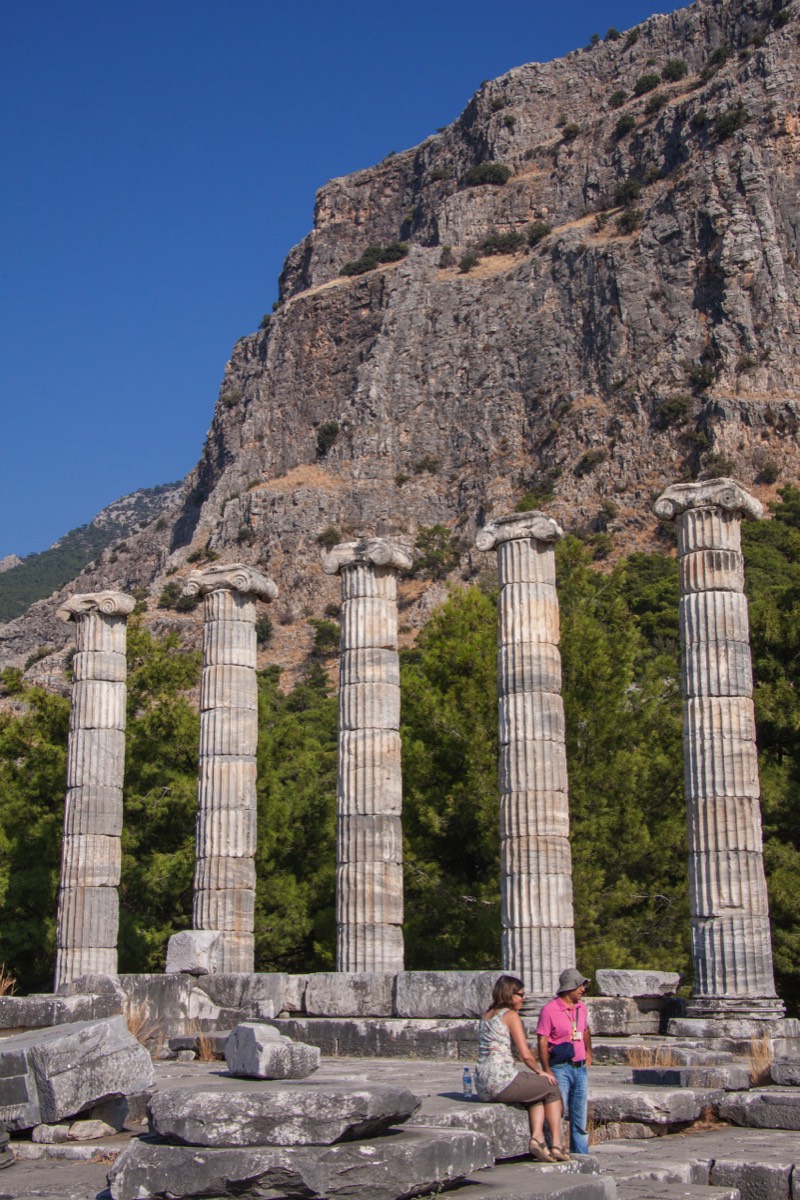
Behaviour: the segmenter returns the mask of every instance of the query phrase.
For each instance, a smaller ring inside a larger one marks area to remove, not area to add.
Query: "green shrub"
[[[635,128],[636,122],[635,118],[632,113],[628,112],[621,115],[616,124],[614,132],[615,139],[619,140],[630,132]]]
[[[735,474],[736,468],[734,460],[720,453],[716,453],[709,456],[704,464],[702,474],[711,477],[731,476]]]
[[[608,454],[606,450],[598,447],[587,450],[582,456],[575,468],[575,475],[580,478],[591,472],[599,465],[607,460]]]
[[[27,671],[35,664],[54,652],[53,647],[44,645],[40,645],[25,659],[23,670]]]
[[[780,475],[780,465],[775,460],[769,459],[763,463],[756,479],[757,483],[769,485],[774,484],[778,479]]]
[[[690,119],[690,124],[694,130],[701,130],[705,128],[708,123],[708,116],[705,108],[701,107],[695,111]]]
[[[606,33],[605,38],[606,41],[615,41],[621,39],[621,33],[614,27],[609,27]]]
[[[241,525],[238,531],[236,539],[237,543],[250,545],[254,543],[257,536],[254,529],[247,525]]]
[[[408,253],[408,245],[404,242],[397,241],[383,247],[373,246],[368,246],[359,259],[346,262],[339,273],[344,276],[356,276],[370,271],[383,264],[399,261]]]
[[[497,112],[503,109],[507,104],[507,100],[501,96],[497,96],[492,99],[490,107],[492,112]]]
[[[329,524],[317,537],[316,540],[317,544],[321,545],[325,550],[330,551],[333,547],[342,542],[343,536],[338,528]]]
[[[445,245],[442,249],[438,264],[439,268],[448,268],[455,264],[455,258],[451,246]]]
[[[660,428],[665,429],[685,424],[691,416],[694,402],[690,395],[678,394],[664,399],[660,402],[655,414],[656,422]]]
[[[324,612],[327,617],[337,620],[341,619],[342,605],[335,603],[331,603],[326,606]]]
[[[503,126],[509,129],[513,129],[516,124],[516,117],[512,114],[507,114],[503,116],[502,122]]]
[[[338,651],[340,642],[340,626],[334,621],[312,618],[309,623],[315,631],[313,646],[313,650],[316,655],[323,656]]]
[[[609,98],[609,103],[611,108],[616,109],[620,108],[625,102],[627,98],[627,94],[624,89],[619,88],[614,91]]]
[[[740,99],[736,104],[718,116],[714,124],[714,133],[720,141],[725,140],[731,136],[745,125],[749,119],[749,113]]]
[[[481,250],[488,255],[514,254],[527,242],[524,234],[518,231],[508,231],[504,232],[494,231],[482,242]]]
[[[736,369],[738,373],[744,373],[756,368],[758,364],[757,359],[753,356],[749,354],[744,354],[739,357],[736,364]]]
[[[205,547],[201,548],[198,548],[194,550],[187,555],[186,562],[192,564],[203,561],[206,559],[207,552]]]
[[[790,22],[792,18],[792,14],[787,8],[783,8],[773,15],[772,20],[773,28],[778,29],[782,28]]]
[[[461,273],[467,273],[480,263],[480,258],[475,254],[470,252],[463,255],[459,262],[459,269]]]
[[[589,45],[593,47],[599,44],[601,40],[599,33],[595,32],[591,35]]]
[[[526,235],[529,246],[534,247],[542,240],[551,233],[552,228],[546,221],[536,220],[527,227]]]
[[[639,27],[634,27],[627,34],[625,45],[625,49],[629,49],[637,43],[640,37],[640,32]]]
[[[269,617],[266,614],[259,616],[255,623],[255,629],[257,644],[260,646],[267,644],[271,639],[273,631],[273,626]]]
[[[435,580],[440,580],[457,567],[463,547],[461,542],[443,524],[437,524],[431,527],[420,527],[415,543],[415,547],[419,553],[412,566],[412,574],[423,575]]]
[[[430,171],[428,178],[428,182],[437,182],[444,181],[450,178],[450,173],[443,167],[435,167]]]
[[[643,218],[643,211],[634,207],[626,207],[617,220],[617,226],[620,232],[624,234],[629,234],[635,232],[641,225]]]
[[[438,458],[427,455],[416,462],[413,466],[414,473],[418,475],[424,473],[435,474],[439,471],[440,462]]]
[[[165,585],[158,599],[157,604],[158,608],[170,609],[174,609],[181,595],[182,585],[176,581],[172,581]]]
[[[197,608],[202,603],[202,596],[198,594],[193,594],[185,595],[181,594],[177,599],[174,606],[177,612],[190,612]]]
[[[337,440],[339,432],[339,423],[335,420],[329,420],[320,425],[317,432],[317,453],[318,457],[324,457]]]
[[[268,329],[271,322],[271,314],[268,313],[263,315],[260,322],[258,327],[259,331],[264,331]]]
[[[469,169],[464,178],[464,183],[468,186],[493,185],[504,185],[512,175],[511,169],[504,164],[496,162],[482,162]]]
[[[696,390],[705,390],[711,386],[715,380],[716,374],[715,370],[712,364],[708,362],[701,362],[692,366],[689,371],[689,378]]]
[[[633,177],[629,177],[618,185],[615,191],[614,199],[615,205],[622,205],[626,206],[631,204],[639,198],[641,193],[641,184],[639,180]]]
[[[645,73],[638,78],[634,86],[634,94],[638,97],[655,90],[661,81],[660,76],[654,73]]]
[[[705,82],[733,56],[733,51],[731,47],[727,46],[722,46],[715,49],[708,58],[701,74],[701,80]]]
[[[567,123],[562,130],[562,137],[564,141],[569,142],[573,141],[581,134],[581,127],[575,123]]]
[[[667,98],[663,93],[655,92],[647,100],[644,110],[646,115],[653,115],[661,110],[667,104]]]
[[[687,64],[684,60],[675,58],[667,60],[661,72],[662,79],[666,82],[676,82],[686,77],[688,73],[688,68]]]

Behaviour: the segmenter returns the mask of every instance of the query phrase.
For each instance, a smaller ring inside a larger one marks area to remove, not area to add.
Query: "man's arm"
[[[591,1033],[587,1025],[586,1029],[584,1031],[584,1040],[586,1052],[586,1063],[587,1067],[592,1065],[592,1046]]]
[[[550,1072],[548,1039],[545,1035],[539,1034],[537,1040],[537,1046],[539,1061],[544,1072]]]

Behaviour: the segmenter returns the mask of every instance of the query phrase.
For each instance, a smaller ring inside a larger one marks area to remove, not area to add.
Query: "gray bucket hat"
[[[582,975],[576,968],[568,968],[561,972],[559,979],[558,994],[570,991],[590,982],[590,980]]]

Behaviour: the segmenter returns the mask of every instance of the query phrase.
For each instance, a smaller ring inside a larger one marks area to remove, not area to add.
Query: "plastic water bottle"
[[[473,1094],[473,1087],[471,1071],[468,1067],[465,1067],[463,1071],[462,1082],[462,1091],[464,1098],[471,1098]]]

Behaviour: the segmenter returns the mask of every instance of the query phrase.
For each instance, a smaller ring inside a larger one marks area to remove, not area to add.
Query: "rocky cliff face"
[[[161,588],[167,571],[182,576],[188,555],[204,548],[228,559],[260,562],[281,588],[273,656],[287,661],[304,643],[304,618],[338,599],[336,584],[321,575],[320,533],[405,532],[442,524],[467,548],[481,525],[530,494],[569,529],[609,528],[621,550],[649,544],[656,532],[650,500],[667,483],[701,474],[733,473],[764,496],[800,472],[798,197],[800,24],[793,9],[758,0],[701,2],[552,63],[524,65],[481,87],[455,124],[414,148],[321,189],[312,233],[287,256],[280,303],[265,329],[236,343],[202,458],[188,478],[175,523],[131,538],[125,563],[103,560],[69,590],[107,586]],[[43,608],[0,630],[0,656],[12,662],[35,640],[60,638]],[[406,256],[356,276],[341,272],[369,246],[386,247],[402,240]],[[417,625],[442,591],[407,584],[404,620]],[[481,163],[508,168],[506,183],[472,183]],[[483,564],[466,548],[457,569],[467,578]],[[470,270],[458,266],[469,255],[481,259]]]

